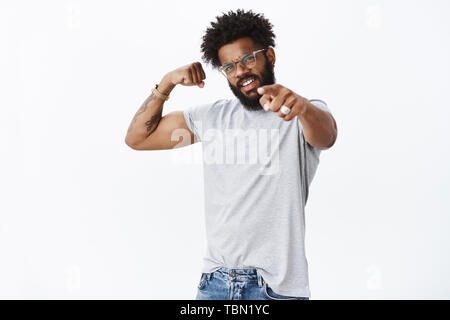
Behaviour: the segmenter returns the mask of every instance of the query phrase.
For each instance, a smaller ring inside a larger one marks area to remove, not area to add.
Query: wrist
[[[170,74],[166,74],[162,79],[158,85],[158,91],[165,95],[169,95],[175,86],[171,80],[170,79]]]

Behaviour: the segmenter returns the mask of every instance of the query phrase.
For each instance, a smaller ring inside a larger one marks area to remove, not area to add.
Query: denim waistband
[[[236,281],[250,281],[257,280],[259,285],[263,285],[263,279],[258,273],[256,268],[233,268],[221,267],[215,271],[211,273],[207,274],[207,278],[210,278],[211,276],[227,281],[231,280]]]
[[[231,276],[239,275],[240,276],[255,276],[256,278],[257,273],[257,269],[255,268],[232,268],[222,267],[215,271],[218,272]]]

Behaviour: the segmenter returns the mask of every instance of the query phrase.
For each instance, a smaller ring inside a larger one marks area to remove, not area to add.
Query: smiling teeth
[[[253,82],[254,80],[255,79],[251,79],[243,83],[243,86],[245,86]]]

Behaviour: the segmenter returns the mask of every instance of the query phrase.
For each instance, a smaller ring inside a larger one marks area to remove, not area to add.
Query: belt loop
[[[206,273],[207,278],[208,282],[211,278],[212,273]]]
[[[262,276],[258,273],[260,272],[257,272],[258,286],[258,287],[262,287],[263,283],[263,281]]]

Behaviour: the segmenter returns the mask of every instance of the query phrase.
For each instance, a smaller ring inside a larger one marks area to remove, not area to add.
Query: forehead
[[[223,63],[233,61],[239,59],[243,55],[249,52],[256,50],[253,40],[248,37],[244,37],[246,38],[241,38],[223,46],[218,50],[219,61],[223,64]]]

